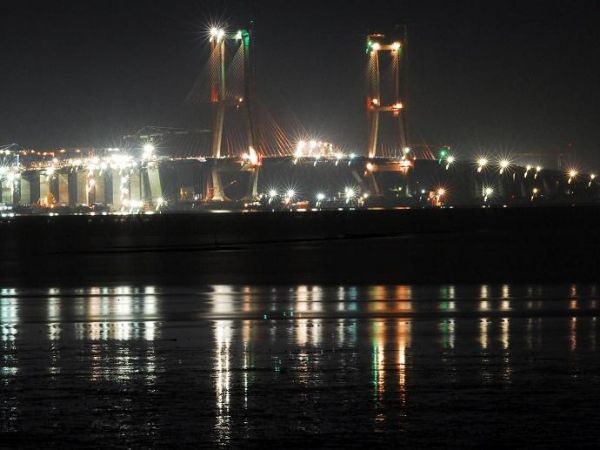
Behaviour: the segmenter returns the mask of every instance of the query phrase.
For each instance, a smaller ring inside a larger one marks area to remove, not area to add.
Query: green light
[[[439,149],[439,161],[440,163],[449,156],[449,148],[448,146],[444,146]]]

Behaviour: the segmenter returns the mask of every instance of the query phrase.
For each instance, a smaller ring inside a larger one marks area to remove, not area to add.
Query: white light
[[[400,42],[394,42],[392,45],[392,50],[396,51],[400,49],[401,45]]]
[[[318,193],[316,196],[317,200],[319,201],[323,201],[326,197],[324,193]]]
[[[356,196],[356,194],[355,190],[351,187],[346,187],[345,190],[345,196],[348,201]]]
[[[269,196],[270,198],[274,198],[277,197],[278,194],[276,190],[275,189],[271,189],[269,192]]]
[[[448,156],[446,160],[448,164],[451,164],[455,162],[455,157],[451,155],[449,156]]]
[[[147,159],[151,158],[155,149],[154,145],[151,143],[146,143],[145,145],[144,143],[142,157],[143,159]]]
[[[292,199],[294,198],[296,194],[294,190],[292,189],[291,189],[286,192],[286,196],[288,199]]]
[[[490,196],[492,195],[494,191],[493,188],[489,187],[486,187],[484,190],[485,196]]]
[[[372,49],[376,51],[380,50],[381,46],[379,43],[376,42],[372,44]]]

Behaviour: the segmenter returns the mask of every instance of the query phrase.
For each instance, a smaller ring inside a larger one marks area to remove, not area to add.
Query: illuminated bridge
[[[551,170],[539,166],[539,161],[512,161],[510,157],[479,156],[468,160],[457,156],[446,146],[432,152],[428,147],[412,147],[407,137],[400,71],[403,40],[387,40],[383,34],[370,34],[366,41],[368,140],[366,148],[348,149],[307,137],[294,141],[277,122],[256,98],[255,90],[252,30],[231,33],[219,28],[211,28],[208,34],[210,53],[206,67],[187,97],[191,104],[210,108],[213,122],[210,129],[147,127],[132,135],[123,137],[120,148],[39,150],[24,149],[14,144],[0,147],[0,212],[7,214],[18,212],[131,212],[214,208],[259,208],[276,209],[428,206],[433,207],[472,205],[528,205],[542,203],[587,203],[600,201],[600,186],[594,174],[580,173],[577,169]]]

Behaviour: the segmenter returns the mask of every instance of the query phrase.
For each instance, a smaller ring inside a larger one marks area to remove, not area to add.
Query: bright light
[[[533,191],[532,191],[534,195],[538,193],[539,191],[539,189],[537,188],[533,188]]]
[[[237,40],[241,40],[242,38],[242,31],[240,30],[236,33],[235,38]]]
[[[446,192],[447,191],[443,188],[439,188],[437,192],[437,195],[440,197],[444,196]]]
[[[477,159],[477,163],[478,167],[477,172],[481,172],[484,167],[488,164],[488,160],[484,157],[481,157]]]
[[[374,167],[372,163],[371,164],[370,162],[366,164],[366,167],[367,171],[372,171]]]
[[[590,180],[594,180],[596,177],[596,175],[595,174],[591,174],[590,176]]]
[[[46,170],[46,175],[50,177],[54,175],[55,171],[55,168],[53,167],[48,167]]]
[[[372,102],[374,105],[379,105],[379,99],[375,98],[374,99],[373,97]]]
[[[484,189],[484,193],[486,197],[487,197],[492,195],[494,191],[493,188],[489,187],[487,187]]]
[[[294,154],[295,158],[301,158],[304,154],[304,150],[306,146],[306,142],[302,140],[301,140],[297,143],[296,148]]]
[[[446,160],[448,164],[451,164],[455,162],[455,157],[451,155],[447,157]]]
[[[209,32],[210,38],[210,40],[216,39],[217,41],[218,42],[222,40],[225,36],[225,30],[221,28],[215,27],[211,27]]]
[[[537,172],[539,173],[542,169],[542,167],[540,166],[536,166],[536,172]]]
[[[372,44],[372,49],[376,51],[380,50],[381,46],[379,43],[376,42]]]
[[[577,170],[573,169],[570,169],[568,172],[569,178],[568,183],[570,184],[574,178],[576,178],[578,174]]]
[[[146,143],[145,145],[144,143],[142,157],[143,159],[147,159],[151,158],[155,150],[155,148],[153,144],[151,143]]]
[[[317,200],[319,201],[323,201],[326,197],[324,193],[318,193],[316,196]]]
[[[411,149],[408,147],[404,147],[403,152],[405,155],[409,153],[410,153]]]
[[[392,50],[396,51],[400,49],[401,45],[400,42],[394,42],[392,45]]]
[[[254,148],[251,145],[249,148],[249,152],[242,155],[242,158],[247,161],[251,164],[253,165],[257,165],[259,161],[259,159],[257,153]]]
[[[506,159],[503,159],[499,161],[500,173],[501,174],[507,169],[510,167],[510,161]]]
[[[291,189],[286,192],[286,198],[290,200],[292,200],[296,195],[295,191],[292,189]]]
[[[403,104],[400,102],[398,102],[393,105],[393,109],[398,110],[402,109],[403,108]]]
[[[346,187],[345,190],[345,196],[347,200],[350,200],[356,196],[356,191],[351,187]]]
[[[271,199],[276,198],[278,194],[276,190],[275,189],[271,189],[268,194]]]

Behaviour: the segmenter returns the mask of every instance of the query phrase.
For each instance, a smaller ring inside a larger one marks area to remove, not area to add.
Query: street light
[[[500,169],[499,173],[501,174],[510,167],[510,161],[506,159],[503,159],[499,161],[499,165]]]
[[[478,164],[477,172],[480,173],[483,169],[488,163],[488,162],[487,158],[483,157],[481,157],[477,159],[477,166]]]
[[[487,202],[488,198],[491,197],[494,191],[493,188],[489,187],[485,187],[483,190],[484,198],[484,202]]]

